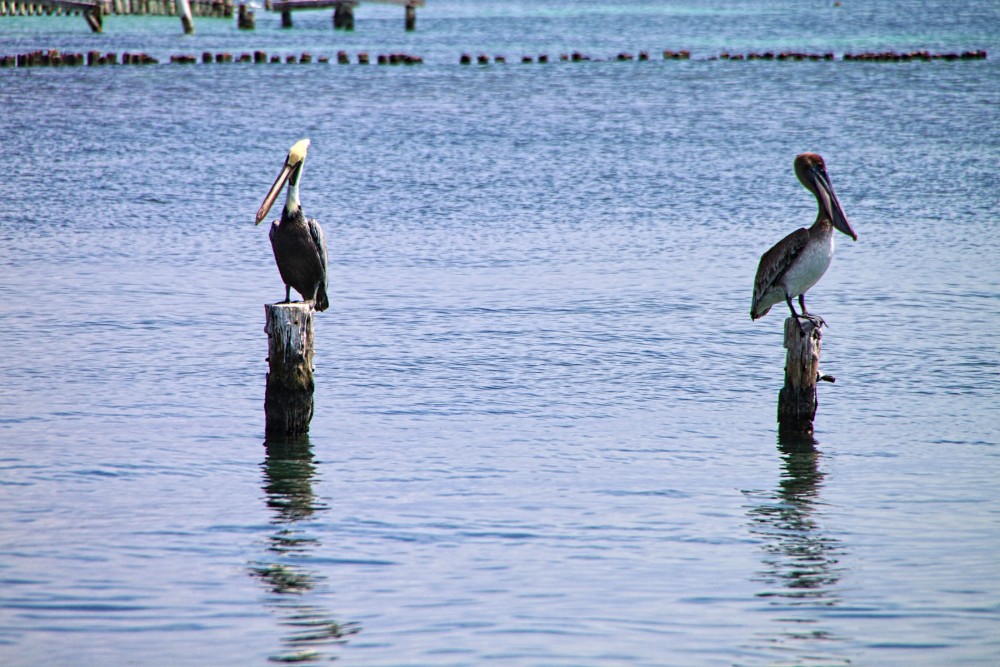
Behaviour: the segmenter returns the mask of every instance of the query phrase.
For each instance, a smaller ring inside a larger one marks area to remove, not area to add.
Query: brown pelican
[[[316,310],[325,311],[329,305],[327,290],[327,248],[321,227],[315,219],[306,219],[302,211],[299,200],[299,187],[307,151],[310,144],[309,139],[302,139],[291,147],[281,171],[264,200],[256,216],[256,224],[260,224],[266,216],[287,180],[288,188],[285,203],[280,220],[275,220],[271,225],[269,236],[278,269],[286,288],[285,303],[290,302],[290,291],[293,287],[306,301],[314,301]]]
[[[806,310],[804,295],[824,274],[831,262],[834,251],[834,228],[856,240],[857,236],[848,222],[832,187],[822,157],[814,153],[805,153],[795,157],[794,166],[798,179],[816,197],[819,211],[812,227],[798,229],[787,236],[765,253],[761,258],[756,275],[750,317],[755,320],[764,316],[772,306],[784,300],[798,322],[802,316],[821,325],[825,323],[820,317],[811,315]],[[802,310],[801,316],[795,310],[791,299],[797,296]]]

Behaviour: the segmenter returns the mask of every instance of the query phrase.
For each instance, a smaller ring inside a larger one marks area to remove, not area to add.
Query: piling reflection
[[[775,620],[783,625],[783,630],[767,639],[768,648],[782,652],[787,660],[794,655],[822,656],[825,664],[842,664],[828,654],[835,644],[827,643],[843,639],[822,627],[823,615],[841,602],[838,586],[843,570],[840,561],[844,552],[842,544],[823,529],[820,494],[825,475],[820,468],[822,457],[812,436],[779,437],[778,447],[783,458],[779,484],[773,492],[747,495],[754,501],[748,511],[751,533],[762,538],[762,566],[754,579],[766,586],[757,596],[768,601],[766,612],[779,614]]]
[[[308,566],[311,556],[321,544],[318,538],[310,535],[297,524],[329,508],[313,493],[313,480],[317,472],[308,436],[293,439],[265,441],[266,458],[261,467],[264,494],[276,531],[269,537],[268,556],[264,561],[251,564],[250,573],[268,587],[267,605],[279,614],[280,624],[291,629],[283,641],[282,653],[270,657],[273,662],[303,662],[335,659],[329,649],[346,642],[348,636],[361,630],[357,624],[336,622],[329,610],[309,602],[308,594],[323,584],[324,578]]]

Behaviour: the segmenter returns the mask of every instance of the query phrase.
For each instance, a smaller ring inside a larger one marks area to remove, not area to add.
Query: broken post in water
[[[818,403],[817,399],[816,384],[819,380],[834,382],[835,378],[828,376],[821,376],[819,370],[822,336],[819,324],[809,319],[789,317],[785,320],[784,333],[784,345],[786,349],[785,384],[779,393],[778,406],[779,435],[813,435],[813,423]]]
[[[313,412],[314,379],[313,374],[314,338],[313,318],[314,310],[312,302],[265,304],[266,323],[265,330],[268,336],[268,356],[269,368],[266,381],[265,403],[266,431],[267,435],[284,436],[300,435],[308,432]]]

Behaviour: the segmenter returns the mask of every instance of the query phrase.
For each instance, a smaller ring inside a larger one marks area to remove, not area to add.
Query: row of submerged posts
[[[229,63],[233,62],[261,64],[265,63],[308,64],[314,62],[312,53],[304,52],[300,55],[290,54],[283,56],[273,54],[269,56],[265,51],[258,50],[251,53],[243,53],[235,58],[232,53],[224,52],[220,53],[202,52],[200,62],[204,64],[217,63]],[[375,61],[381,65],[418,64],[423,62],[422,58],[403,53],[378,54]],[[183,64],[193,64],[199,62],[197,55],[171,55],[169,62]],[[336,57],[338,64],[351,64],[351,58],[347,51],[339,51]],[[357,64],[370,64],[371,60],[367,52],[357,53]],[[331,59],[326,56],[320,56],[314,60],[320,63],[328,63]]]
[[[110,65],[157,64],[159,60],[147,54],[126,52],[120,55],[114,52],[103,53],[95,50],[85,53],[65,53],[53,50],[39,50],[21,54],[0,56],[0,68],[25,67],[96,66]],[[301,54],[269,55],[265,51],[258,50],[251,53],[243,53],[237,56],[227,52],[204,52],[200,55],[186,54],[170,55],[169,62],[176,64],[268,63],[307,64],[314,62],[327,63],[332,59],[324,55],[314,59],[313,55],[307,52]],[[422,58],[405,53],[377,54],[374,61],[380,65],[405,65],[422,64]],[[374,62],[367,52],[356,53],[356,63],[364,65]],[[338,51],[336,61],[340,64],[351,64],[351,55],[344,51]]]
[[[942,52],[934,53],[924,50],[900,53],[892,51],[885,52],[847,53],[842,56],[842,61],[885,62],[898,62],[944,60],[948,61],[961,60],[986,60],[987,50],[970,50],[959,52]],[[833,52],[815,53],[788,51],[779,52],[765,51],[767,52],[735,53],[725,52],[700,59],[709,61],[724,60],[741,61],[745,60],[784,61],[834,61],[838,58]],[[469,53],[462,53],[459,58],[459,63],[464,65],[477,64],[503,64],[507,62],[506,56],[498,55],[491,57],[486,54],[473,55]],[[578,51],[563,53],[558,56],[559,62],[579,62],[602,61],[607,59],[593,57]],[[611,60],[624,61],[650,61],[649,51],[640,51],[636,54],[625,51],[615,55]],[[691,60],[690,50],[664,50],[661,57],[665,60]],[[522,56],[520,61],[525,64],[536,63],[544,64],[550,62],[549,54],[541,54],[536,57],[529,55]]]
[[[463,53],[458,59],[459,64],[470,65],[475,62],[481,65],[487,65],[491,62],[502,64],[507,62],[507,56],[493,56],[492,62],[487,54],[481,53],[474,58],[471,53]],[[577,51],[570,53],[559,53],[559,62],[572,62],[576,63],[592,61],[596,59]],[[663,60],[689,60],[691,56],[691,51],[674,51],[668,50],[663,52]],[[632,60],[636,57],[626,51],[623,51],[613,58],[620,61]],[[549,62],[549,56],[546,52],[538,55],[537,62],[543,65]],[[521,56],[521,62],[525,64],[536,62],[535,56]],[[649,51],[639,51],[639,60],[649,60]]]
[[[899,53],[894,51],[858,53],[860,54],[845,53],[841,59],[845,61],[894,62],[944,60],[975,60],[986,59],[988,53],[984,50],[932,53],[926,50]],[[753,52],[746,54],[723,52],[716,58],[722,60],[754,60],[831,61],[836,60],[835,54],[828,52],[821,54],[786,51],[777,53],[773,52]]]
[[[492,58],[485,54],[480,54],[474,57],[468,53],[462,53],[459,58],[459,64],[469,65],[475,62],[479,64],[488,64],[492,62],[498,64],[503,64],[507,62],[506,56],[497,55]],[[558,61],[563,62],[585,62],[599,60],[578,51],[559,54]],[[663,59],[670,60],[688,60],[691,56],[690,51],[686,50],[675,51],[671,50],[663,50]],[[630,52],[620,52],[614,59],[620,61],[629,61],[636,58]],[[524,64],[530,64],[536,62],[536,56],[524,55],[519,61]],[[545,64],[550,62],[549,54],[538,54],[536,63]],[[649,61],[649,51],[640,51],[638,57],[639,61]]]
[[[354,62],[363,65],[374,63],[381,65],[411,65],[424,63],[422,56],[399,52],[370,56],[368,52],[358,52],[353,56],[345,51],[338,51],[335,57],[321,56],[315,57],[307,52],[300,54],[270,55],[260,50],[240,54],[203,52],[200,56],[189,54],[170,55],[169,61],[176,64],[211,63],[281,63],[299,64],[335,62],[344,65]],[[46,66],[103,65],[119,63],[117,54],[92,51],[85,53],[61,53],[56,50],[41,50],[22,54],[0,55],[0,68]],[[855,54],[844,54],[843,61],[880,62],[898,62],[944,60],[985,60],[988,54],[984,49],[957,53],[934,53],[919,51],[902,54],[890,52]],[[835,60],[834,54],[750,54],[746,56],[724,53],[701,60]],[[577,52],[561,54],[552,60],[547,54],[521,56],[520,62],[545,64],[553,61],[578,63],[602,60]],[[464,52],[459,59],[460,64],[504,64],[508,59],[500,54],[492,57],[485,54],[474,56]],[[157,64],[159,60],[143,53],[123,53],[120,64]],[[624,61],[649,61],[649,52],[641,51],[636,56],[629,52],[621,52],[609,60]],[[662,55],[664,60],[691,60],[690,50],[665,50]]]
[[[28,53],[6,56],[0,56],[0,68],[19,67],[34,67],[89,66],[116,65],[146,65],[159,63],[157,59],[144,53],[136,53],[128,52],[122,53],[120,59],[118,54],[114,52],[102,53],[98,51],[89,51],[85,54],[81,53],[64,53],[53,49],[33,51]]]

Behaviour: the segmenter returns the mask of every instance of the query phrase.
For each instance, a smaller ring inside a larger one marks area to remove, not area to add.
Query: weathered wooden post
[[[237,25],[239,30],[251,30],[255,29],[255,16],[254,11],[248,9],[247,5],[244,3],[240,3],[238,9]]]
[[[334,10],[333,23],[334,29],[341,29],[347,31],[354,31],[354,15],[353,11],[354,7],[354,2],[344,1],[346,2],[339,2],[335,5]]]
[[[191,9],[189,0],[177,0],[178,12],[181,22],[183,30],[185,34],[194,34],[194,27]]]
[[[265,304],[266,323],[265,330],[268,336],[268,354],[269,370],[266,381],[265,402],[266,434],[288,436],[307,434],[313,413],[314,378],[313,373],[314,333],[313,322],[314,308],[311,302]]]
[[[102,20],[102,5],[98,1],[95,5],[93,10],[84,12],[84,18],[93,33],[102,33],[103,29]]]
[[[816,384],[819,379],[834,382],[835,378],[828,376],[820,376],[819,370],[822,334],[819,325],[811,320],[790,317],[785,320],[784,333],[784,346],[786,350],[785,383],[779,393],[778,410],[779,434],[790,435],[811,435],[813,431],[813,422],[818,404],[817,399]]]
[[[281,28],[289,29],[293,27],[292,14],[290,10],[284,7],[281,11]]]
[[[405,8],[405,31],[415,31],[416,27],[416,8],[414,4],[407,4]]]
[[[354,3],[352,2],[344,5],[343,24],[342,26],[345,31],[354,31],[355,28],[354,23]]]

